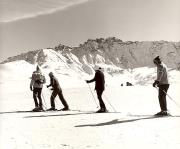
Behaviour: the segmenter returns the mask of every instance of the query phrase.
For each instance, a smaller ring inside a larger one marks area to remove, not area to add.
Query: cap
[[[94,70],[100,70],[103,69],[99,66],[95,65],[94,68]]]

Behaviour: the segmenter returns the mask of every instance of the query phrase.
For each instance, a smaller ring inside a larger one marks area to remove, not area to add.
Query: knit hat
[[[161,60],[159,56],[155,57],[153,61],[154,63],[159,62],[161,62]]]
[[[40,69],[38,65],[37,64],[36,71],[40,71]]]

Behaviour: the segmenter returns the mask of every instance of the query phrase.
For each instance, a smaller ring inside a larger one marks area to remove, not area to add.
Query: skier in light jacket
[[[45,78],[40,69],[38,65],[36,68],[36,71],[33,72],[31,79],[30,86],[30,90],[33,91],[33,96],[35,105],[35,109],[34,107],[33,111],[39,111],[43,110],[43,107],[41,95],[42,91],[43,85],[46,81]]]
[[[155,115],[160,115],[164,116],[168,115],[167,109],[166,94],[169,88],[168,72],[167,69],[166,65],[162,62],[159,56],[157,56],[153,61],[154,63],[157,67],[157,79],[154,81],[153,86],[154,87],[159,87],[159,95],[158,95],[160,107],[161,109],[162,110]]]

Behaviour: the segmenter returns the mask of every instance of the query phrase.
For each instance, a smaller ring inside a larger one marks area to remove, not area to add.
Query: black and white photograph
[[[0,0],[0,149],[134,149],[180,149],[180,31],[180,0]]]

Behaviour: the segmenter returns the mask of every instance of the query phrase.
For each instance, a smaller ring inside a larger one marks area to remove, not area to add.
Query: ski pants
[[[61,100],[61,101],[65,108],[68,108],[69,107],[63,95],[62,90],[53,90],[50,100],[51,102],[51,107],[54,108],[55,108],[55,102],[54,101],[56,96],[58,95],[60,100]]]
[[[158,95],[160,107],[161,109],[161,111],[167,111],[167,105],[166,98],[166,94],[168,90],[169,86],[169,84],[162,84],[164,85],[159,85],[159,95]]]
[[[99,102],[101,110],[102,109],[106,109],[106,107],[103,100],[102,101],[102,96],[103,90],[96,90],[97,95]]]
[[[36,107],[42,107],[42,100],[41,96],[42,88],[34,88],[33,91],[33,95],[35,106]],[[37,97],[39,99],[39,103],[37,99]]]

